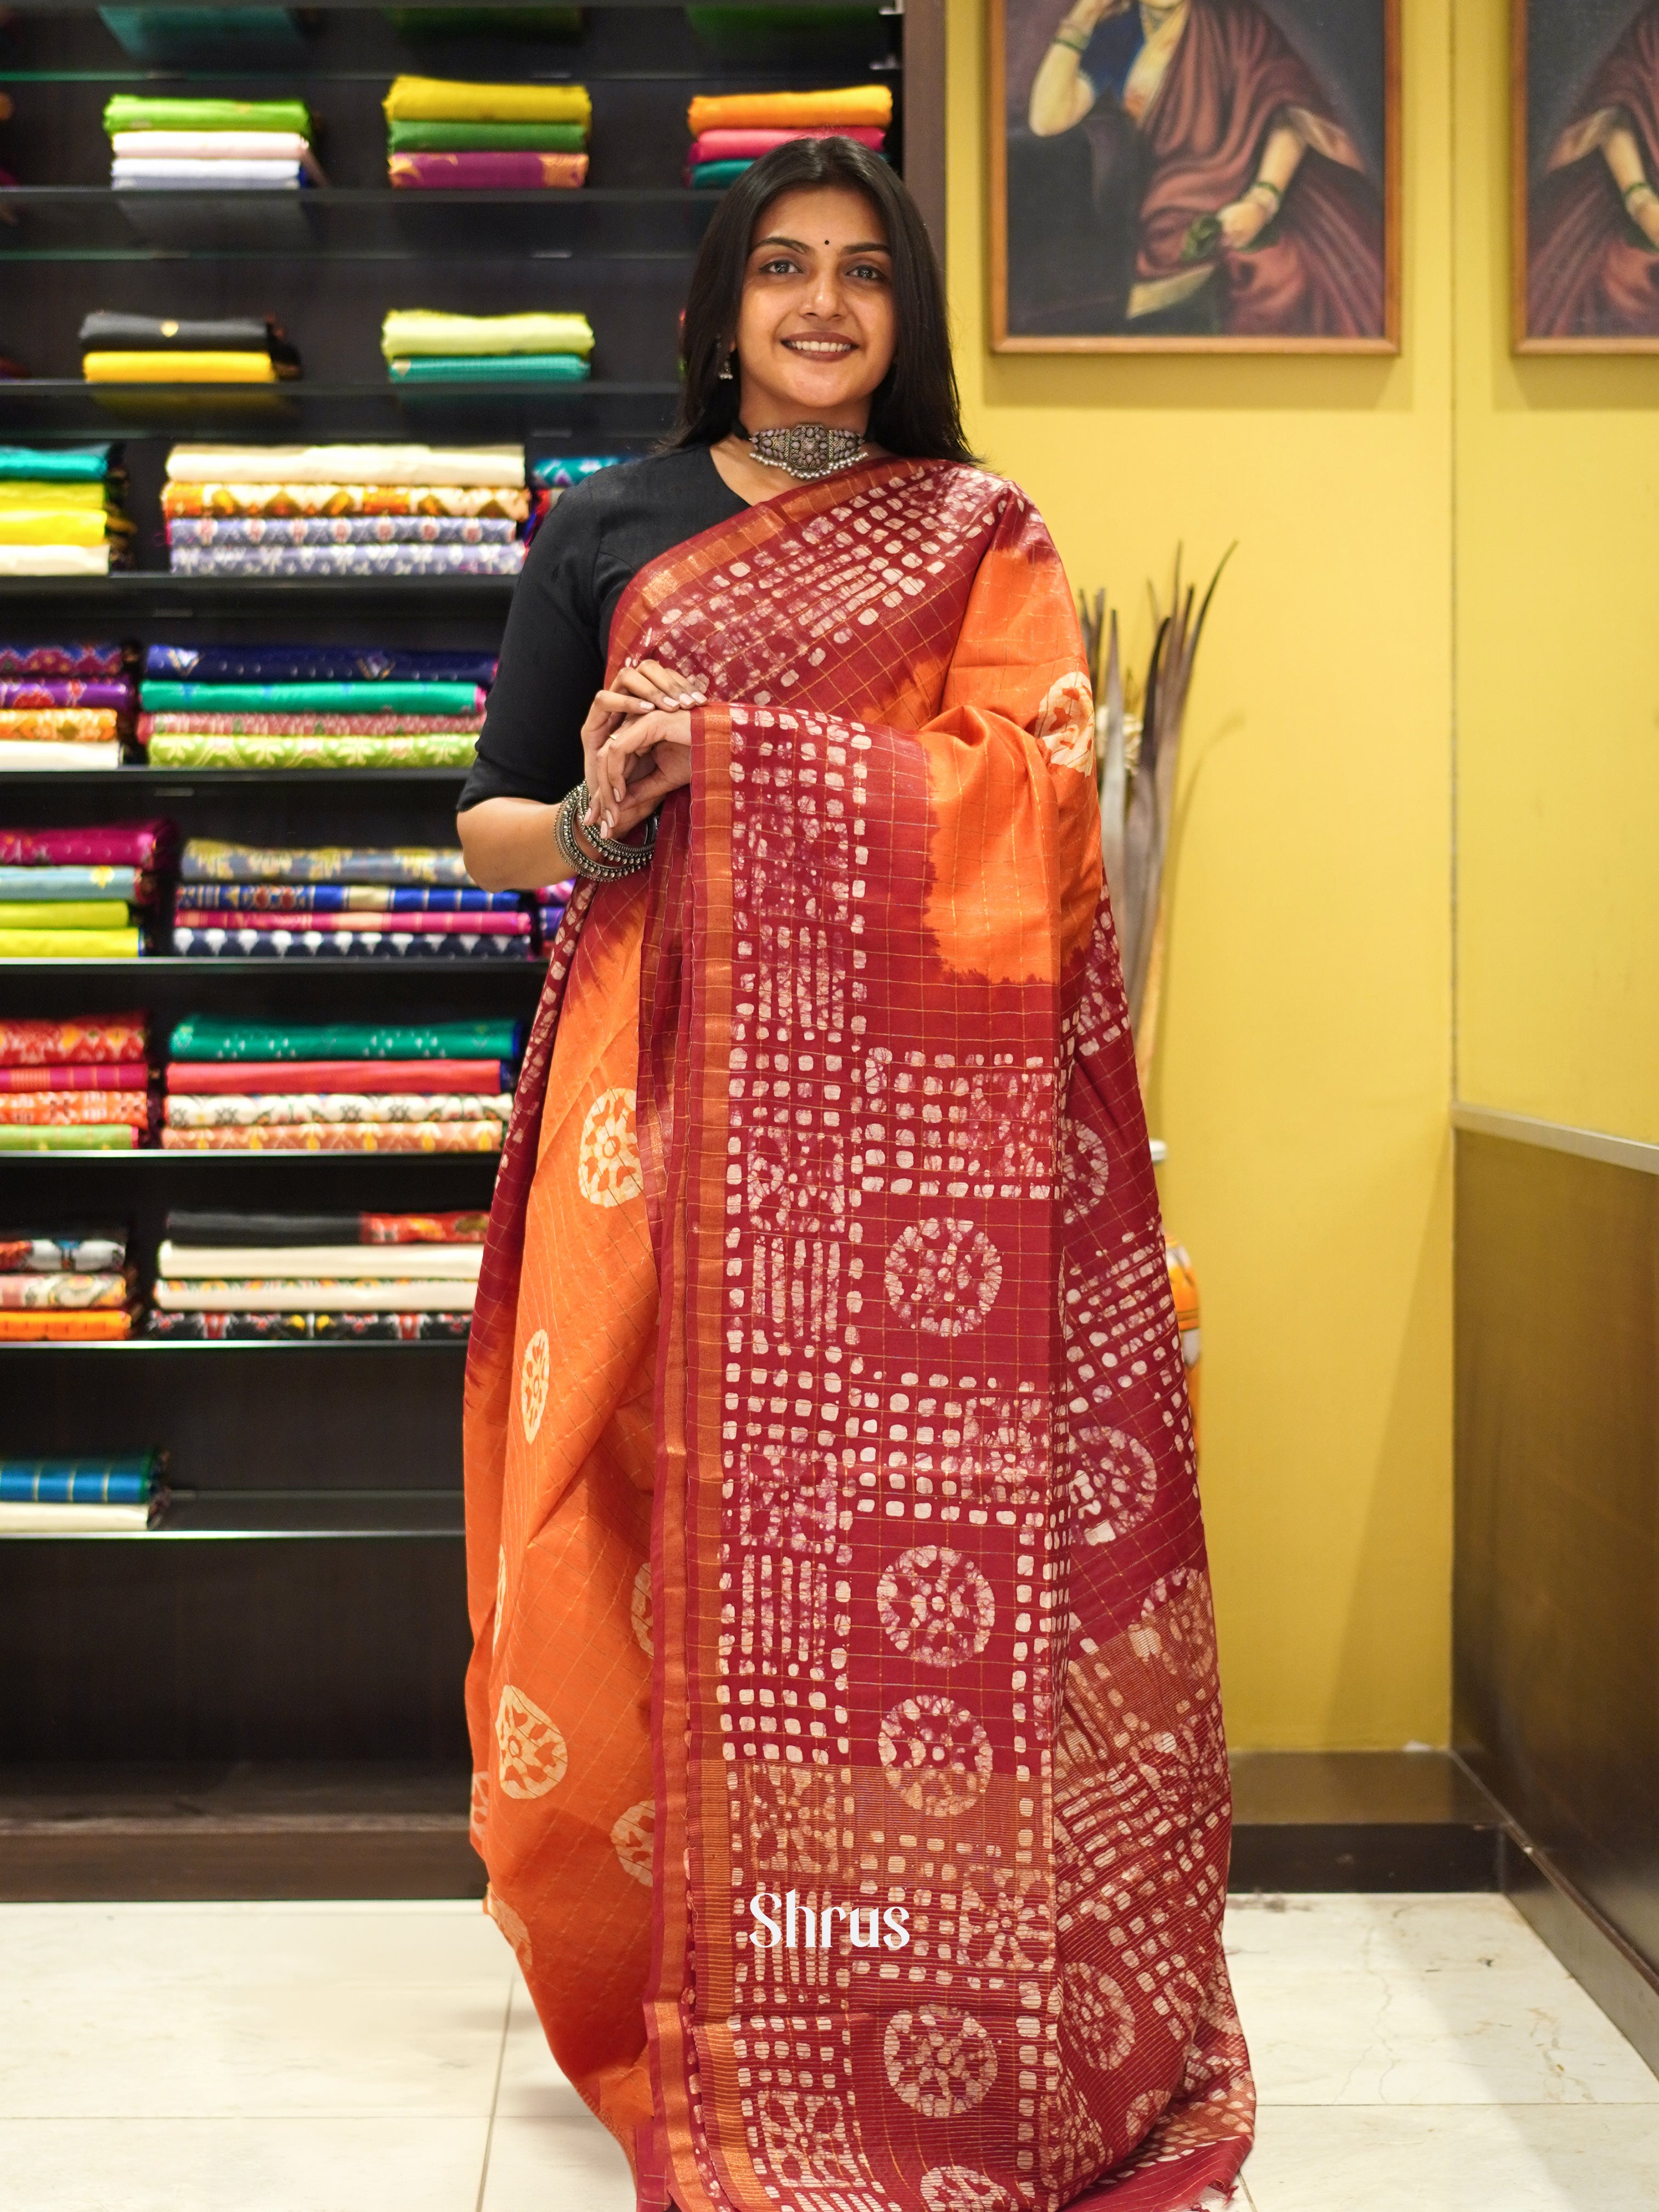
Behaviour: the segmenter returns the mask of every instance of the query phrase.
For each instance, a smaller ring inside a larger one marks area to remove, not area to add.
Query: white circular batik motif
[[[1085,1542],[1093,1546],[1111,1542],[1139,1525],[1152,1510],[1157,1485],[1157,1467],[1152,1453],[1142,1443],[1121,1431],[1089,1419],[1073,1432],[1071,1459],[1073,1497]]]
[[[884,1279],[890,1304],[901,1320],[915,1322],[923,1331],[951,1338],[981,1327],[1000,1292],[1003,1273],[1002,1257],[988,1237],[969,1220],[930,1218],[905,1229],[888,1251]]]
[[[1057,766],[1079,769],[1093,763],[1095,745],[1095,711],[1092,690],[1085,672],[1072,670],[1054,681],[1041,702],[1034,723],[1034,734],[1045,744]]]
[[[611,1831],[611,1839],[623,1871],[647,1887],[652,1882],[654,1801],[647,1799],[631,1807],[620,1816]]]
[[[647,1656],[653,1654],[651,1571],[649,1560],[641,1564],[633,1582],[630,1610],[630,1618],[632,1632],[637,1644]]]
[[[636,1093],[632,1088],[607,1090],[589,1107],[580,1137],[578,1168],[579,1184],[583,1198],[600,1207],[616,1207],[640,1195],[643,1187],[635,1126]]]
[[[878,1756],[889,1783],[909,1806],[933,1817],[960,1812],[976,1802],[989,1779],[994,1755],[986,1731],[969,1710],[940,1695],[919,1692],[894,1706],[884,1718],[878,1742]]]
[[[995,2048],[987,2030],[968,2013],[939,2005],[894,2014],[885,2030],[883,2053],[890,2086],[905,2104],[926,2118],[943,2118],[964,2113],[980,2104],[995,2081],[998,2069]]]
[[[1062,1136],[1060,1154],[1063,1219],[1068,1226],[1087,1218],[1105,1197],[1109,1178],[1109,1151],[1100,1133],[1077,1121],[1067,1122]]]
[[[974,1564],[955,1550],[927,1544],[906,1552],[884,1569],[876,1589],[880,1626],[896,1650],[927,1666],[943,1667],[976,1656],[984,1648],[994,1624],[994,1600],[989,1583]]]
[[[526,1343],[522,1358],[520,1384],[520,1408],[526,1440],[532,1443],[538,1431],[545,1409],[550,1378],[550,1353],[547,1330],[538,1328]]]
[[[1168,2089],[1152,2088],[1145,2092],[1131,2103],[1126,2114],[1125,2125],[1128,2147],[1132,2149],[1139,2144],[1171,2099]]]
[[[485,1905],[486,1910],[513,1948],[522,1966],[527,1970],[532,1963],[532,1942],[526,1923],[519,1914],[501,1899],[492,1887],[486,1890]]]
[[[516,1799],[534,1799],[553,1789],[563,1778],[568,1765],[568,1750],[561,1732],[539,1707],[511,1684],[503,1685],[495,1718],[495,1734],[500,1753],[499,1778],[505,1795]]]
[[[957,2165],[945,2165],[932,2168],[921,2178],[920,2191],[928,2212],[1021,2212],[1020,2199],[981,2170]]]
[[[1109,2071],[1121,2064],[1133,2049],[1135,2030],[1134,2017],[1121,1987],[1109,1973],[1085,1961],[1071,1961],[1063,1969],[1064,2014],[1090,2063],[1100,2071]]]

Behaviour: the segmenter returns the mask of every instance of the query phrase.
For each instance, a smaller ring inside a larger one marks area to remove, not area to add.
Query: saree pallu
[[[1045,2212],[1068,2202],[1154,2212],[1221,2203],[1249,2145],[1254,2096],[1219,1943],[1230,1832],[1229,1790],[1188,1411],[1115,939],[1100,886],[1091,698],[1064,573],[1040,522],[1015,488],[956,465],[884,462],[774,499],[676,549],[634,580],[612,622],[610,665],[654,655],[697,680],[714,702],[693,715],[692,790],[670,799],[649,872],[575,894],[556,942],[499,1176],[470,1351],[465,1408],[474,1835],[489,1871],[489,1908],[514,1946],[559,2063],[629,2154],[646,2211]]]

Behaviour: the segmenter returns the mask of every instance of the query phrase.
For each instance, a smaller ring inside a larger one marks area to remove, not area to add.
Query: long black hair
[[[872,204],[884,227],[891,262],[896,343],[893,363],[873,395],[866,435],[899,457],[971,462],[975,459],[963,436],[942,277],[928,232],[907,188],[884,161],[856,140],[833,137],[787,141],[756,161],[726,190],[704,236],[694,270],[684,325],[684,380],[674,447],[711,446],[731,433],[738,418],[739,382],[719,376],[733,345],[751,240],[770,203],[792,190],[838,187],[856,191]]]

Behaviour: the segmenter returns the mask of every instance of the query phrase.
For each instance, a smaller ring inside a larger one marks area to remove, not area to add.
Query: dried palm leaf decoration
[[[1157,1035],[1165,930],[1163,890],[1184,716],[1196,653],[1217,585],[1233,549],[1228,549],[1194,611],[1195,586],[1182,588],[1180,551],[1176,556],[1170,608],[1164,613],[1150,584],[1154,639],[1144,684],[1122,667],[1118,612],[1109,608],[1104,590],[1079,594],[1079,611],[1096,702],[1096,747],[1103,867],[1115,921],[1142,1089],[1149,1080]]]

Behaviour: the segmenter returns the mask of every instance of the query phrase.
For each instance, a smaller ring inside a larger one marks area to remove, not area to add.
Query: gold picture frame
[[[1400,0],[1352,0],[1334,17],[1311,0],[1176,0],[1174,8],[1109,0],[1094,25],[1060,42],[1052,33],[1089,9],[1090,0],[988,0],[991,348],[999,354],[1170,353],[1396,354],[1400,349]],[[1237,143],[1212,144],[1206,131],[1255,99],[1263,116],[1242,171]],[[1097,79],[1085,76],[1079,37],[1112,66],[1139,41],[1121,88],[1109,77],[1085,111]],[[1261,221],[1259,232],[1228,252],[1223,222]],[[1287,174],[1283,189],[1247,169],[1268,155]],[[1303,19],[1326,26],[1327,51],[1309,58]],[[1223,179],[1234,198],[1218,208],[1203,200],[1200,188]],[[1039,131],[1031,120],[1039,95],[1048,100],[1054,125]],[[1059,76],[1038,95],[1037,73],[1058,60]],[[1337,70],[1332,21],[1347,40]],[[1062,43],[1080,54],[1074,66],[1053,52]],[[1056,227],[1053,211],[1070,206],[1076,220]],[[1268,144],[1286,116],[1291,140]],[[1011,84],[1025,106],[1011,115]]]
[[[1510,0],[1510,312],[1512,350],[1528,356],[1659,353],[1659,241],[1629,213],[1632,199],[1646,204],[1646,221],[1659,232],[1659,0],[1631,0],[1590,13],[1566,0]],[[1620,191],[1620,175],[1633,159],[1641,168]]]

